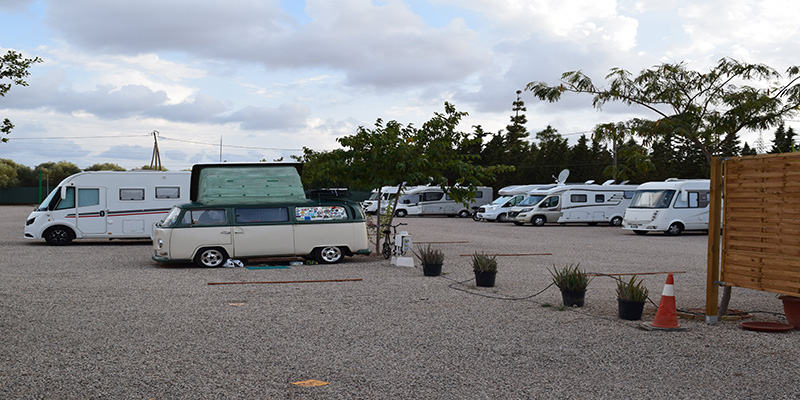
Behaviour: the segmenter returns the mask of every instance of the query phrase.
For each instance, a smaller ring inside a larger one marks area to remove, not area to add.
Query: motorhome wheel
[[[507,222],[507,215],[506,213],[502,213],[500,214],[499,214],[496,220],[498,222]]]
[[[213,268],[218,267],[224,264],[227,260],[228,256],[224,249],[218,248],[205,248],[200,250],[195,258],[195,263],[202,267]]]
[[[671,236],[675,236],[680,235],[683,230],[683,226],[679,223],[675,222],[677,223],[672,223],[669,227],[667,231],[664,233]]]
[[[537,226],[543,226],[546,222],[546,218],[543,216],[534,216],[531,221],[532,225]]]
[[[398,209],[395,213],[396,216],[399,217],[406,217],[408,213],[407,212],[405,209]]]
[[[621,226],[623,219],[620,217],[618,216],[611,219],[610,224],[613,226]]]
[[[70,243],[74,238],[74,234],[72,230],[66,227],[62,226],[54,226],[49,228],[44,232],[43,237],[48,244],[53,245],[66,245]]]
[[[343,256],[343,252],[341,248],[334,246],[327,246],[315,249],[315,258],[319,263],[324,264],[330,264],[337,263],[342,260]]]
[[[458,215],[460,216],[458,217],[466,218],[470,216],[470,215],[469,211],[465,210],[461,210]]]

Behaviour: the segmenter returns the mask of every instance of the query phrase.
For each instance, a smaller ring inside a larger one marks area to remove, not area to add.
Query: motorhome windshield
[[[538,204],[539,202],[545,198],[545,195],[531,195],[526,198],[521,202],[517,205],[520,206],[530,206]]]
[[[52,191],[50,193],[44,200],[35,210],[36,211],[47,211],[49,208],[50,203],[52,202],[54,197],[59,194],[60,190],[59,186]]]
[[[372,192],[368,199],[366,200],[377,200],[379,195],[378,192]]]
[[[502,196],[500,197],[499,197],[490,204],[495,205],[500,205],[504,204],[507,200],[511,199],[511,196]]]
[[[675,190],[637,190],[628,208],[668,208],[675,194]]]

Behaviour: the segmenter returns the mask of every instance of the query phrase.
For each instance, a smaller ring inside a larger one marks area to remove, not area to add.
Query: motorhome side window
[[[634,195],[637,192],[633,191],[624,191],[623,194],[623,198],[626,199],[632,199]]]
[[[180,187],[155,187],[155,198],[160,199],[173,199],[180,198]]]
[[[254,223],[277,222],[288,222],[289,218],[288,207],[265,207],[263,208],[236,208],[235,213],[236,223]]]
[[[145,198],[145,189],[119,189],[119,197],[121,201],[143,201]]]
[[[422,201],[436,201],[441,200],[445,193],[441,192],[425,192],[427,193],[423,193]]]
[[[61,199],[58,203],[55,209],[66,209],[75,207],[75,187],[66,187],[66,197]]]
[[[186,225],[217,225],[226,224],[227,219],[225,209],[206,209],[204,210],[188,210],[183,216],[182,223]]]
[[[587,195],[585,194],[572,194],[570,197],[570,201],[574,203],[586,203],[587,201]]]
[[[309,206],[307,207],[295,207],[295,219],[298,221],[323,221],[346,220],[350,219],[344,206]]]
[[[677,208],[704,208],[708,206],[710,193],[709,191],[686,191],[685,196],[681,195],[675,202],[674,207]]]
[[[100,204],[99,197],[99,189],[78,189],[78,207],[92,206]]]
[[[558,206],[559,201],[559,197],[557,196],[551,196],[543,201],[542,206],[543,208],[547,208],[554,207]]]
[[[595,203],[604,203],[605,201],[605,196],[602,194],[596,194],[595,197]]]

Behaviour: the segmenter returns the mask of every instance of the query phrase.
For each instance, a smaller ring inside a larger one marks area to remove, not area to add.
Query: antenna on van
[[[161,161],[160,154],[157,141],[157,137],[159,133],[156,129],[151,134],[154,138],[154,146],[153,153],[151,159],[150,169],[155,170],[162,171],[162,166]]]

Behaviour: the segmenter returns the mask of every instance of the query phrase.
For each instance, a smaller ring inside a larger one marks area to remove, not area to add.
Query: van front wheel
[[[342,249],[338,247],[334,246],[327,246],[315,249],[314,253],[314,257],[319,263],[324,264],[332,264],[340,262],[344,256]]]
[[[228,256],[224,249],[218,248],[204,248],[199,251],[196,256],[194,261],[198,266],[210,268],[220,267],[222,265],[228,260]]]

